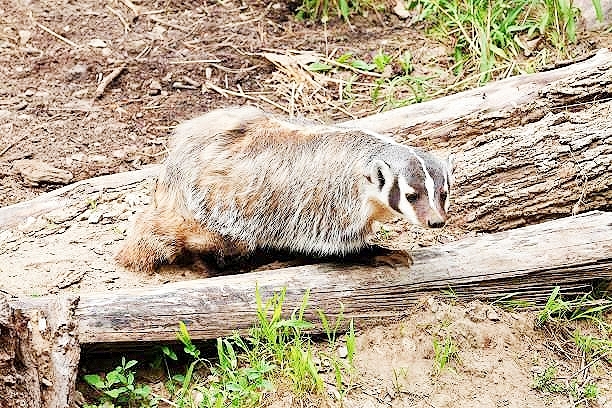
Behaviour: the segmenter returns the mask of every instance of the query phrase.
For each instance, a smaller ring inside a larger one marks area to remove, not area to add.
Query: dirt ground
[[[433,83],[450,84],[455,78],[445,73],[451,63],[445,46],[425,37],[422,27],[409,25],[392,14],[374,14],[354,18],[350,27],[333,20],[325,30],[318,24],[293,20],[294,2],[197,2],[155,1],[139,3],[134,10],[121,1],[14,0],[0,3],[0,206],[12,205],[81,179],[145,168],[164,159],[166,140],[176,123],[213,108],[249,102],[273,112],[304,116],[326,122],[364,116],[381,109],[366,98],[343,102],[336,84],[312,91],[293,78],[304,74],[293,68],[317,55],[336,56],[349,52],[365,58],[383,48],[390,53],[410,50],[417,75],[436,74]],[[406,320],[361,331],[358,340],[357,366],[360,377],[343,403],[348,407],[525,407],[571,407],[568,397],[531,390],[534,373],[553,361],[561,361],[561,376],[581,368],[577,356],[559,357],[552,338],[534,329],[532,314],[509,313],[477,303],[464,306],[451,305],[431,299],[416,307]],[[137,180],[126,189],[100,191],[86,184],[62,196],[57,207],[41,216],[18,219],[0,233],[0,290],[16,295],[35,296],[64,292],[99,291],[153,285],[205,276],[199,268],[165,268],[157,274],[144,276],[118,269],[113,258],[132,216],[148,202],[151,176]],[[458,340],[460,359],[451,370],[432,377],[432,336],[445,330]],[[576,55],[586,54],[611,43],[609,33],[586,36],[577,47]],[[595,406],[612,407],[612,388],[609,373],[602,373],[601,397]],[[272,406],[300,406],[291,396],[278,395],[268,402]],[[457,238],[451,230],[422,240],[443,241]],[[40,161],[56,170],[45,169],[42,182],[31,168],[41,169]],[[102,90],[98,85],[116,70],[117,77]],[[88,262],[92,251],[97,255],[95,263]],[[495,310],[496,318],[487,317],[487,310]],[[68,251],[58,244],[70,242]]]

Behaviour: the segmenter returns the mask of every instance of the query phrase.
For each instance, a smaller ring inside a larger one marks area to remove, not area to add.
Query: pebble
[[[338,346],[337,352],[338,356],[343,359],[347,357],[348,355],[348,350],[346,346],[344,345],[339,347]]]
[[[25,45],[30,40],[32,36],[32,32],[28,30],[19,30],[18,33],[20,41],[20,45]]]
[[[492,321],[498,321],[500,320],[500,316],[499,315],[495,310],[491,309],[489,309],[486,314],[487,318]]]
[[[108,47],[107,46],[106,42],[100,39],[93,39],[88,42],[89,47],[102,48]]]
[[[88,223],[92,224],[96,224],[100,222],[102,218],[102,213],[100,212],[92,212],[87,219]]]
[[[161,93],[162,87],[161,82],[157,80],[153,79],[149,85],[149,94],[152,95],[157,95]]]

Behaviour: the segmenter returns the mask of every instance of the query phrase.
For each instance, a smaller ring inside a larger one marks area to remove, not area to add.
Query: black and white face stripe
[[[400,213],[402,213],[399,206],[400,204],[400,188],[398,183],[398,179],[396,176],[393,181],[393,183],[389,192],[388,205],[394,210]]]

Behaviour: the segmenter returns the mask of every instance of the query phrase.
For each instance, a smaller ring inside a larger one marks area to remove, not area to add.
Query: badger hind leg
[[[118,263],[131,270],[151,273],[162,264],[171,263],[184,250],[184,243],[180,231],[183,218],[168,211],[164,211],[154,207],[148,209],[137,218],[124,244],[116,256]]]

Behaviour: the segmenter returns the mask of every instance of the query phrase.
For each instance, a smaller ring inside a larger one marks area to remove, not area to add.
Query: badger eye
[[[406,194],[406,199],[409,203],[413,203],[417,201],[418,199],[418,194],[415,192],[411,193]]]
[[[442,202],[446,201],[447,196],[448,196],[447,192],[441,192],[440,194],[440,198]]]

